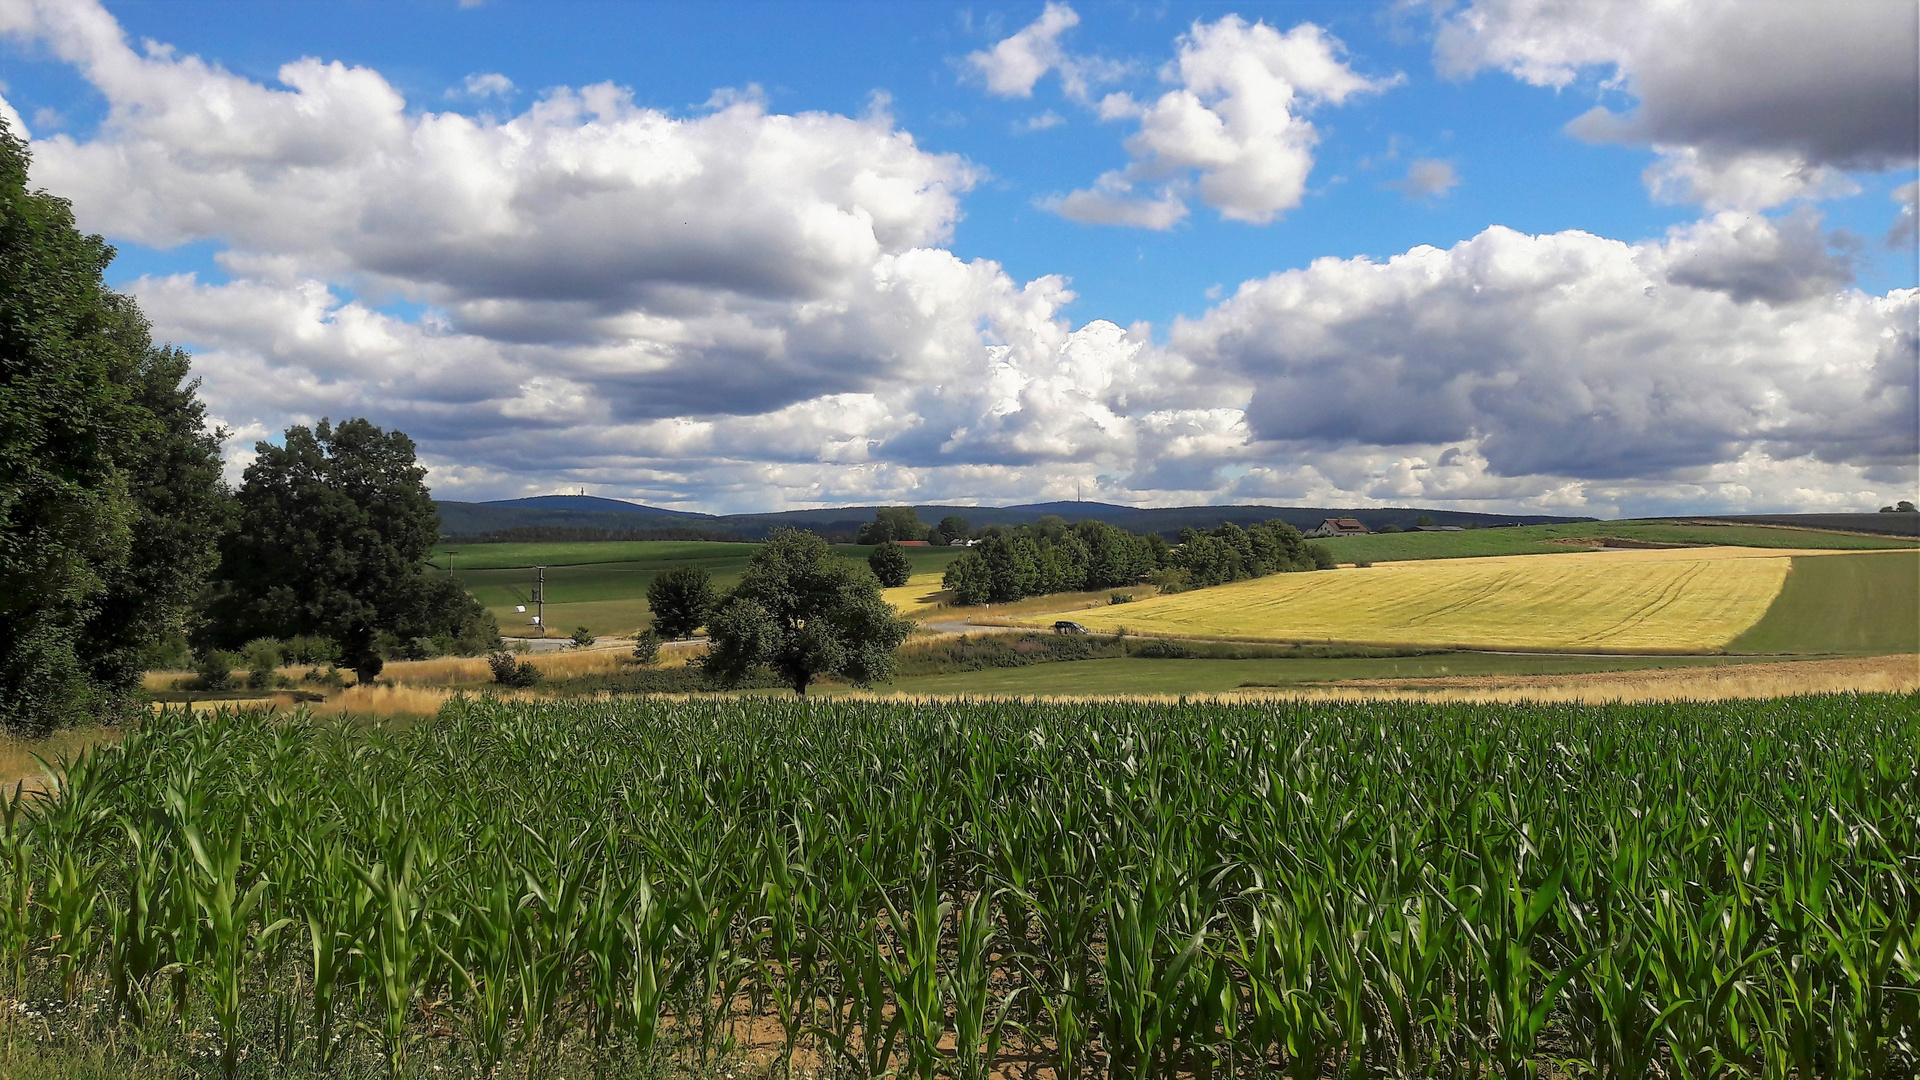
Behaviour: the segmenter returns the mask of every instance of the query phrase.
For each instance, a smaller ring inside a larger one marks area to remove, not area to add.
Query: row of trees
[[[190,636],[203,652],[266,637],[320,636],[332,639],[363,679],[378,673],[385,643],[415,639],[498,639],[490,618],[451,578],[430,573],[425,559],[437,533],[437,517],[409,438],[360,420],[289,429],[282,445],[262,444],[237,493],[223,483],[219,446],[226,432],[209,429],[186,353],[154,342],[136,303],[106,287],[103,275],[115,252],[101,237],[79,232],[68,201],[28,188],[29,150],[0,119],[0,726],[29,732],[129,711],[146,662],[163,642]]]
[[[1210,586],[1271,573],[1313,570],[1333,566],[1332,554],[1322,545],[1307,543],[1296,528],[1278,519],[1244,529],[1229,522],[1209,532],[1184,529],[1178,546],[1169,545],[1159,534],[1137,535],[1092,519],[1068,526],[1062,518],[1049,516],[1032,526],[991,527],[968,553],[949,565],[942,582],[961,604],[995,603],[1051,593],[1113,589],[1153,579],[1167,591]]]
[[[972,535],[969,522],[959,515],[946,515],[935,527],[920,523],[915,509],[911,507],[885,507],[878,510],[874,521],[863,524],[857,533],[857,542],[862,545],[877,545],[889,542],[925,541],[934,546],[946,546],[955,540],[966,539]]]

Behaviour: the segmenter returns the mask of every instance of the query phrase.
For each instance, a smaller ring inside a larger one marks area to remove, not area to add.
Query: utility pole
[[[547,629],[544,619],[544,564],[536,567],[538,575],[534,598],[536,606],[536,622],[540,625],[542,639],[547,636]]]
[[[449,558],[448,572],[450,576],[454,573],[454,558],[457,554],[457,551],[449,549],[447,553]]]

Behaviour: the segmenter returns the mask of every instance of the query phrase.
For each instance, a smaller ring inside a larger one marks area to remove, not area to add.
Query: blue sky
[[[500,497],[567,489],[712,511],[889,499],[1006,501],[1057,496],[1079,485],[1119,502],[1271,501],[1622,513],[1864,508],[1914,492],[1914,243],[1895,226],[1913,197],[1912,5],[1861,0],[1814,20],[1798,4],[1701,2],[1668,27],[1674,5],[1390,4],[207,3],[16,3],[0,8],[0,94],[35,142],[36,176],[122,249],[111,278],[140,297],[160,335],[193,347],[237,470],[251,442],[296,421],[363,413],[416,434],[442,497]],[[424,220],[465,199],[498,227]],[[305,57],[338,77],[285,83],[282,67]],[[626,99],[611,107],[586,88],[611,83]],[[686,219],[635,224],[669,203]],[[821,119],[789,140],[788,117]]]

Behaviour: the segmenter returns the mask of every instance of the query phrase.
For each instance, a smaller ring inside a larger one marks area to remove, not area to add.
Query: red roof
[[[902,546],[930,546],[929,542],[925,540],[907,540],[904,541],[895,542]]]

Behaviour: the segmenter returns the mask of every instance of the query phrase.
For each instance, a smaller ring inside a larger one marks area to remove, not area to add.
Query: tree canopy
[[[884,543],[890,541],[926,540],[931,529],[919,521],[916,511],[911,507],[884,507],[877,510],[875,520],[862,525],[858,534],[858,542],[863,545]]]
[[[892,588],[906,585],[912,573],[912,565],[904,549],[896,542],[889,540],[876,547],[868,559],[869,567],[883,587]]]
[[[1136,535],[1100,521],[1084,520],[1069,526],[1063,519],[1050,515],[1029,526],[1015,528],[989,527],[974,548],[948,566],[942,583],[961,604],[1002,603],[1033,595],[1118,588],[1134,584],[1159,571],[1169,571],[1186,587],[1203,587],[1276,572],[1312,570],[1330,558],[1323,547],[1306,543],[1298,530],[1278,519],[1244,529],[1228,522],[1209,532],[1184,529],[1179,546],[1170,546],[1157,534]]]
[[[673,567],[662,572],[648,585],[647,600],[653,616],[653,628],[662,636],[673,639],[689,638],[705,622],[715,602],[715,595],[709,571],[698,567]]]
[[[971,528],[967,519],[958,515],[945,515],[935,528],[930,538],[943,545],[949,544],[955,540],[968,538],[971,534]]]
[[[385,431],[364,419],[288,428],[282,445],[257,443],[257,460],[246,469],[237,497],[236,528],[225,537],[208,635],[216,644],[233,645],[256,637],[319,634],[335,639],[363,682],[379,674],[381,639],[405,641],[415,638],[495,639],[498,631],[490,616],[451,575],[433,571],[426,560],[437,537],[438,518],[410,437],[398,431]]]
[[[867,568],[834,555],[824,539],[812,533],[780,528],[753,555],[739,585],[724,597],[707,624],[712,643],[703,661],[709,676],[722,685],[734,685],[759,665],[769,667],[799,694],[820,674],[832,674],[862,686],[891,677],[894,653],[911,628],[880,596],[879,583]]]
[[[145,651],[163,636],[186,629],[192,602],[212,564],[225,504],[216,434],[208,431],[185,353],[152,344],[148,325],[133,300],[107,289],[102,275],[115,253],[102,239],[77,230],[68,201],[27,187],[30,157],[26,146],[0,120],[0,721],[12,728],[42,730],[129,707]]]

